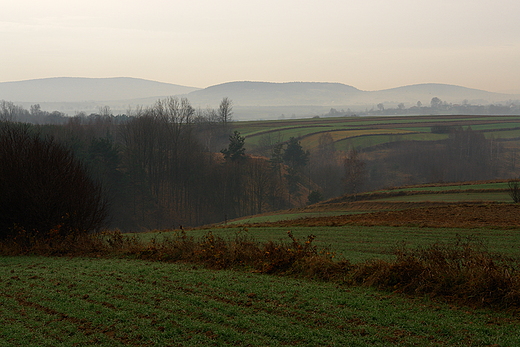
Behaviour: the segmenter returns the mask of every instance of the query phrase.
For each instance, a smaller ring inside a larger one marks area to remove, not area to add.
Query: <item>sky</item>
[[[294,81],[339,82],[364,90],[379,90],[420,83],[445,83],[496,92],[520,93],[520,1],[516,0],[279,0],[88,0],[3,0],[0,13],[0,82],[53,77],[134,77],[201,88],[232,81],[290,82]]]

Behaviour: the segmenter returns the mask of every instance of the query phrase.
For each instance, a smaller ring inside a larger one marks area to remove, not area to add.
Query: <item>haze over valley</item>
[[[266,346],[351,346],[519,346],[520,327],[520,161],[520,0],[392,0],[283,0],[109,1],[3,0],[0,16],[0,259],[1,346],[200,346],[231,345]]]
[[[283,83],[242,81],[223,83],[204,88],[200,88],[133,78],[83,78],[61,77],[0,83],[0,100],[10,101],[27,108],[38,103],[44,111],[59,111],[71,116],[81,112],[88,114],[97,112],[102,107],[109,106],[113,114],[124,114],[130,109],[140,106],[150,106],[159,99],[171,96],[186,97],[194,107],[201,108],[216,107],[223,98],[227,97],[232,100],[236,120],[269,119],[278,118],[283,115],[300,118],[326,114],[331,108],[356,112],[383,107],[387,108],[396,107],[400,104],[408,108],[415,106],[419,102],[424,105],[429,105],[432,98],[436,97],[446,103],[479,105],[520,103],[520,95],[512,94],[496,93],[454,85],[430,83],[411,85],[376,91],[366,91],[342,83],[312,82],[289,82]]]

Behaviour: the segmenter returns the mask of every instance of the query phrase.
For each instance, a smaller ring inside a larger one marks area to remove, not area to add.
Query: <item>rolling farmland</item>
[[[520,116],[402,116],[398,117],[389,116],[385,117],[354,117],[332,118],[318,118],[293,120],[237,122],[234,126],[246,139],[246,145],[253,149],[261,144],[262,140],[285,141],[292,137],[299,137],[304,148],[311,150],[317,146],[317,139],[321,134],[330,133],[337,145],[338,149],[345,150],[352,148],[363,148],[389,142],[408,140],[432,141],[447,138],[447,134],[432,133],[432,127],[438,126],[449,127],[470,127],[474,130],[482,131],[487,138],[506,139],[515,139],[520,138]]]
[[[100,252],[76,256],[59,253],[49,256],[26,254],[0,257],[0,345],[5,346],[55,346],[271,346],[287,345],[310,346],[514,346],[520,344],[520,321],[517,307],[474,306],[461,304],[452,297],[433,297],[349,282],[346,278],[331,280],[301,277],[296,273],[267,274],[248,266],[217,270],[189,261],[174,261],[168,258],[147,258],[162,243],[179,236],[179,230],[156,231],[124,236],[135,237],[134,252],[112,254]],[[222,224],[182,231],[202,244],[206,233],[228,239],[240,234],[265,243],[286,238],[289,230],[298,240],[304,240],[311,234],[315,236],[314,244],[334,257],[334,261],[354,265],[396,260],[397,249],[424,249],[431,245],[456,243],[460,240],[475,240],[489,251],[516,262],[520,260],[520,206],[511,203],[507,180],[406,186],[344,196],[306,207],[247,217]],[[302,145],[308,149],[316,147],[320,134],[329,131],[338,149],[361,148],[407,139],[428,141],[446,138],[447,134],[431,133],[434,126],[469,126],[484,133],[488,138],[509,140],[507,146],[515,147],[519,135],[520,117],[516,116],[432,116],[428,117],[398,117],[309,119],[303,121],[241,122],[234,125],[246,138],[246,146],[258,146],[266,136],[286,140],[292,136],[301,136]],[[217,259],[221,253],[210,253],[208,257]],[[513,283],[518,275],[515,271],[509,280]]]

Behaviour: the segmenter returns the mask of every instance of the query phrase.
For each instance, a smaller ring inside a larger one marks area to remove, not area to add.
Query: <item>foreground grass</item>
[[[197,345],[270,346],[289,344],[304,346],[387,346],[391,345],[410,346],[514,346],[520,344],[520,322],[512,314],[452,307],[422,299],[411,299],[396,295],[390,295],[368,288],[352,287],[244,272],[206,270],[192,265],[160,263],[126,259],[65,258],[32,257],[0,257],[0,340],[3,346],[29,346],[37,342],[38,346],[81,346],[88,345],[111,346],[193,346]]]

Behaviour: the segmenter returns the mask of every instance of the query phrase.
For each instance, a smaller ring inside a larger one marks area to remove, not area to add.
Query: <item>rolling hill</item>
[[[412,85],[377,91],[363,91],[351,86],[339,83],[307,82],[276,83],[264,82],[249,82],[245,81],[225,83],[192,92],[188,96],[192,102],[214,104],[226,96],[232,99],[237,105],[244,106],[300,106],[305,105],[335,107],[373,106],[379,103],[388,103],[396,105],[401,102],[414,105],[419,101],[426,105],[430,102],[433,97],[437,97],[444,101],[455,103],[462,103],[464,99],[473,104],[484,104],[520,98],[519,94],[515,95],[495,93],[453,85],[441,84],[422,84]]]
[[[242,81],[224,83],[202,89],[135,78],[83,78],[61,77],[0,83],[0,100],[11,101],[26,107],[38,102],[44,110],[52,111],[57,110],[72,115],[75,111],[94,112],[101,106],[111,106],[113,113],[123,113],[130,107],[151,105],[158,99],[173,95],[186,96],[195,107],[217,107],[223,97],[228,97],[233,101],[236,120],[276,118],[283,114],[296,116],[299,118],[327,113],[332,108],[358,111],[373,108],[379,103],[384,103],[386,107],[393,107],[402,102],[408,107],[413,106],[419,101],[424,105],[428,105],[434,96],[450,103],[461,103],[465,100],[472,104],[487,104],[520,99],[520,95],[494,93],[480,90],[445,84],[418,84],[377,91],[363,91],[347,84],[319,82],[293,82],[281,83]]]
[[[315,105],[319,106],[328,105],[333,105],[339,102],[351,101],[365,92],[354,87],[338,83],[302,82],[275,83],[267,82],[258,82],[245,81],[241,82],[231,82],[213,86],[192,92],[188,95],[189,99],[196,103],[216,104],[225,96],[230,97],[237,105],[244,106],[292,106]]]
[[[186,94],[198,89],[196,88],[141,79],[121,77],[119,78],[90,78],[60,77],[58,78],[50,78],[0,83],[0,99],[16,102],[27,102],[40,103],[73,102],[126,100],[152,97],[157,98],[171,95]]]

